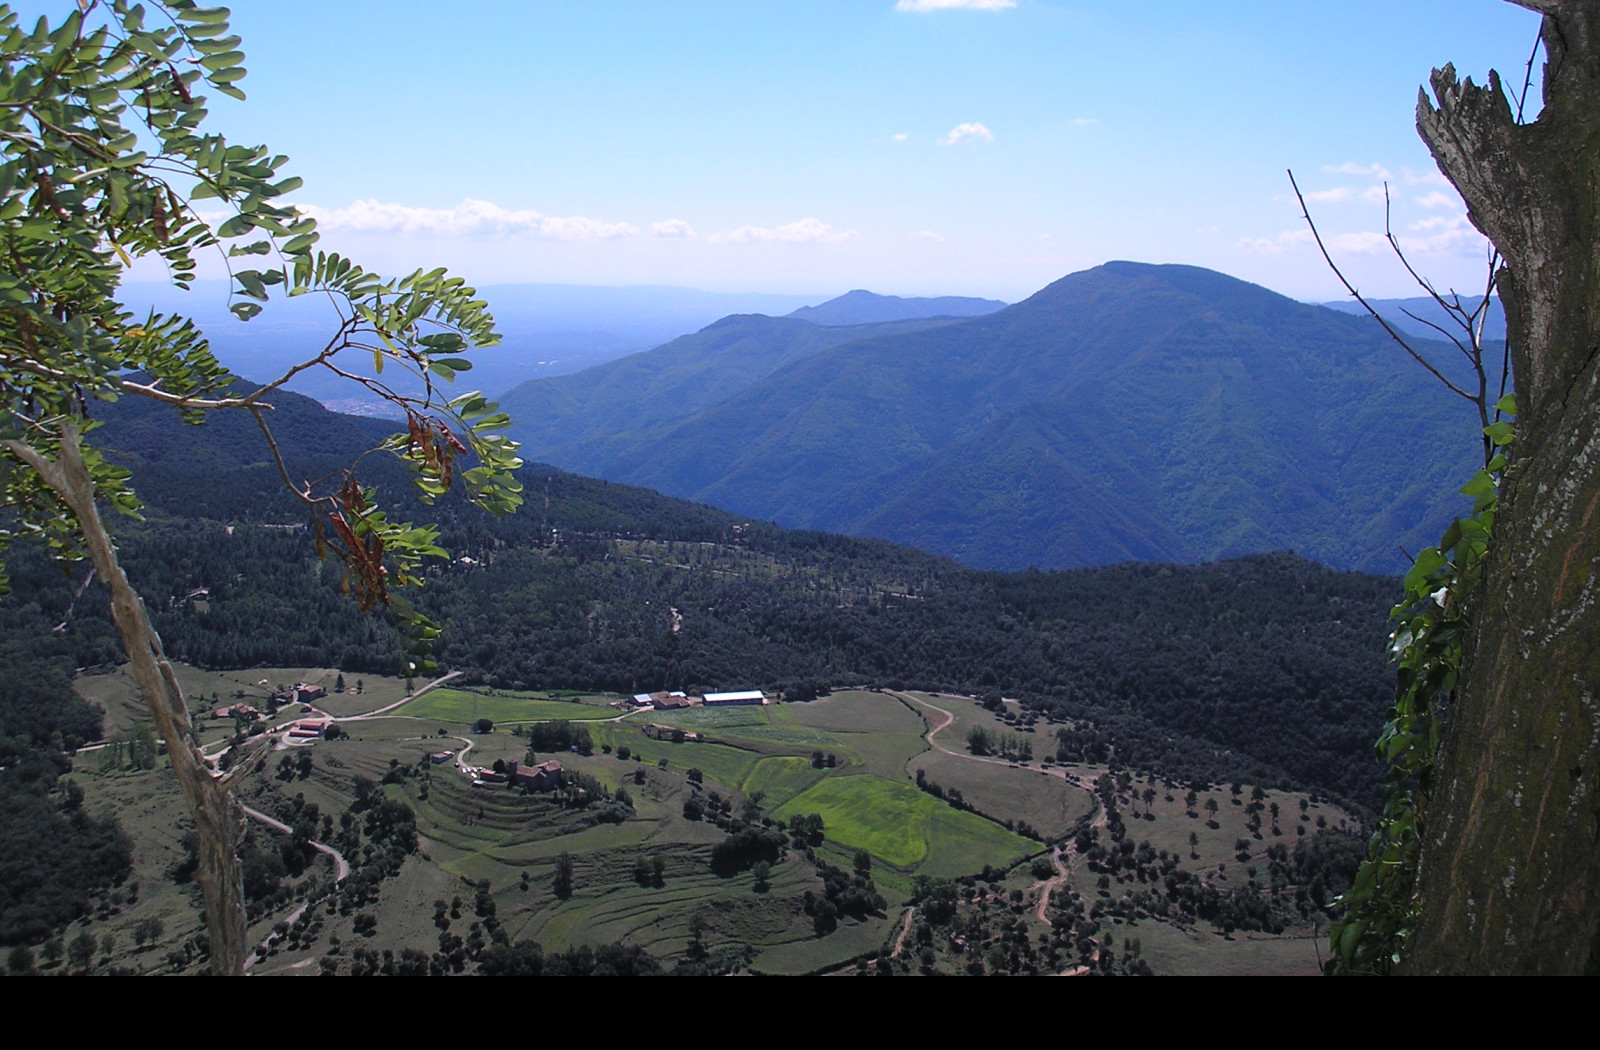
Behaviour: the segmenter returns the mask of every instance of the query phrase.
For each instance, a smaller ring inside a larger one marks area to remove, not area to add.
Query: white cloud
[[[530,210],[512,211],[486,201],[467,199],[449,209],[418,208],[370,199],[353,202],[349,207],[333,209],[303,204],[302,210],[317,220],[320,230],[333,231],[421,233],[447,236],[478,235],[500,236],[525,235],[566,240],[603,239],[640,234],[639,227],[627,222],[606,222],[583,217],[557,217]]]
[[[1387,239],[1383,234],[1371,231],[1337,234],[1326,239],[1330,249],[1343,253],[1360,254],[1374,254],[1389,250]]]
[[[1412,254],[1475,254],[1482,251],[1487,242],[1464,214],[1450,216],[1433,216],[1408,225],[1411,234],[1397,237],[1403,250]]]
[[[748,225],[740,227],[728,233],[712,235],[712,241],[746,243],[752,242],[815,243],[837,243],[860,238],[856,230],[837,231],[829,224],[812,217],[808,217],[773,228],[765,228]]]
[[[938,10],[951,9],[962,9],[996,11],[1016,7],[1015,0],[897,0],[894,10],[903,12],[928,13]]]
[[[913,235],[919,238],[928,239],[944,242],[946,238],[932,230],[919,230]]]
[[[1338,165],[1326,165],[1321,168],[1324,172],[1371,176],[1380,179],[1388,179],[1392,177],[1389,171],[1376,163],[1368,165],[1361,165],[1349,162]]]
[[[993,134],[982,123],[970,122],[958,125],[939,141],[939,145],[952,146],[965,142],[992,142],[994,138]]]
[[[1460,204],[1459,199],[1443,192],[1433,191],[1414,199],[1419,206],[1426,208],[1458,208]]]
[[[1301,244],[1312,241],[1312,236],[1308,230],[1292,230],[1282,232],[1275,238],[1241,238],[1238,243],[1239,249],[1251,253],[1275,255]]]
[[[1349,187],[1338,187],[1333,189],[1307,192],[1304,196],[1308,201],[1320,203],[1343,203],[1349,200],[1354,195],[1354,191]]]
[[[1430,184],[1444,186],[1451,185],[1443,175],[1435,169],[1419,171],[1406,167],[1402,171],[1402,177],[1407,184]]]
[[[686,238],[695,236],[695,232],[690,224],[685,220],[673,218],[662,222],[652,223],[650,227],[651,236],[671,238]]]
[[[902,132],[893,134],[891,137],[893,141],[900,142],[906,141],[908,137],[908,133]]]
[[[1382,204],[1385,200],[1385,190],[1383,186],[1372,186],[1362,189],[1352,187],[1337,187],[1325,190],[1304,192],[1305,201],[1317,203],[1345,203],[1356,200],[1371,204]]]

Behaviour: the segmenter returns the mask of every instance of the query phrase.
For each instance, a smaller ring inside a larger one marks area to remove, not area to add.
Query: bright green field
[[[813,768],[809,759],[796,756],[775,756],[762,759],[756,764],[739,788],[747,798],[758,791],[764,793],[766,806],[779,806],[803,792],[826,775],[827,771]]]
[[[442,687],[432,691],[398,709],[400,713],[416,717],[456,723],[470,723],[479,718],[487,718],[496,723],[524,721],[592,720],[614,717],[618,713],[608,708],[586,704],[482,694]]]
[[[1020,856],[1036,850],[1037,846],[979,817],[958,811],[911,786],[868,775],[830,777],[792,799],[773,814],[781,819],[803,813],[818,813],[823,817],[826,838],[850,849],[864,849],[876,858],[903,869],[913,868],[929,858],[930,849],[935,850],[938,871],[928,873],[945,875],[977,871],[987,864],[1003,867]]]

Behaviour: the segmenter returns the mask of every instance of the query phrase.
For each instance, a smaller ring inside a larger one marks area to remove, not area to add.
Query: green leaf
[[[242,215],[235,215],[224,222],[216,231],[218,236],[225,239],[242,236],[254,228],[255,224],[249,217]]]

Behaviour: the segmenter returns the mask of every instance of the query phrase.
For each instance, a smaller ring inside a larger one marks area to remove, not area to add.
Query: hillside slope
[[[1026,300],[997,313],[913,331],[872,333],[778,365],[771,373],[687,417],[628,429],[605,441],[535,451],[557,465],[706,502],[781,523],[906,542],[986,568],[1065,567],[1103,564],[1133,557],[1191,561],[1286,548],[1336,566],[1392,571],[1404,564],[1401,551],[1427,544],[1456,509],[1455,489],[1469,473],[1476,445],[1468,412],[1411,363],[1370,321],[1299,303],[1236,279],[1194,267],[1113,263],[1064,278]]]

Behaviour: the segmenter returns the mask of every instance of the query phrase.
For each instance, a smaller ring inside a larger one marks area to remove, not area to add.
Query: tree
[[[553,882],[553,891],[557,897],[564,900],[572,895],[574,885],[575,867],[571,854],[564,852],[558,856],[555,865],[555,874]]]
[[[1543,110],[1532,122],[1519,122],[1496,72],[1485,87],[1459,81],[1451,65],[1432,72],[1435,104],[1420,94],[1417,127],[1441,169],[1462,195],[1472,221],[1504,258],[1497,281],[1507,317],[1517,408],[1516,442],[1500,490],[1493,540],[1470,616],[1458,688],[1425,817],[1418,874],[1415,937],[1404,968],[1413,972],[1582,973],[1600,963],[1600,855],[1594,848],[1595,813],[1600,809],[1600,750],[1594,746],[1600,658],[1600,384],[1600,205],[1600,7],[1584,0],[1518,0],[1543,14]]]
[[[142,7],[123,0],[84,0],[58,25],[21,30],[16,14],[0,8],[0,429],[0,552],[17,537],[42,539],[62,559],[88,558],[111,594],[111,612],[139,687],[197,827],[199,858],[213,973],[240,973],[246,950],[240,866],[242,814],[230,790],[261,758],[259,749],[214,778],[194,748],[187,706],[142,602],[120,566],[101,505],[132,515],[140,508],[126,472],[93,446],[95,403],[137,396],[170,405],[188,423],[200,423],[209,410],[251,414],[287,487],[300,499],[315,529],[320,553],[342,561],[346,587],[364,610],[384,606],[408,629],[414,643],[412,673],[436,629],[413,611],[396,588],[419,582],[422,559],[440,554],[435,530],[389,519],[351,471],[315,483],[295,482],[268,426],[273,393],[299,372],[322,367],[389,401],[406,419],[406,431],[383,445],[409,465],[425,501],[461,482],[478,505],[504,513],[520,503],[514,444],[497,433],[510,422],[477,393],[445,399],[435,384],[471,367],[464,353],[496,342],[492,319],[471,288],[438,270],[387,281],[335,254],[318,251],[315,224],[280,199],[300,185],[266,147],[240,147],[205,129],[203,85],[238,99],[245,69],[224,8],[201,9],[190,0],[158,0]],[[120,305],[117,292],[125,269],[142,259],[164,265],[178,286],[188,288],[200,251],[215,251],[231,270],[235,316],[248,321],[272,298],[316,293],[332,302],[339,318],[322,350],[263,387],[248,390],[228,376],[193,323],[175,315],[135,316]],[[371,355],[375,376],[348,368],[347,350]],[[199,215],[195,201],[227,216],[214,227]]]
[[[81,971],[86,971],[92,962],[98,945],[98,940],[90,933],[86,931],[81,933],[68,944],[67,951],[68,960],[75,967]]]

